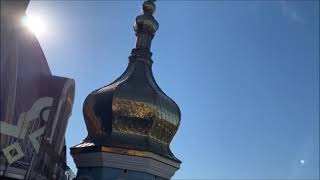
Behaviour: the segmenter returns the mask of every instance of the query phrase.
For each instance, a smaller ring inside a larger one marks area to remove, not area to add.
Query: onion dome
[[[149,151],[176,161],[180,162],[171,152],[169,146],[173,138],[179,127],[181,114],[178,105],[160,89],[154,78],[152,71],[152,64],[150,48],[153,37],[159,25],[152,15],[155,11],[156,7],[153,1],[149,0],[144,2],[143,7],[143,14],[137,17],[134,27],[137,38],[136,47],[132,51],[127,69],[120,77],[110,84],[94,91],[88,95],[84,103],[83,110],[85,120],[88,132],[88,136],[83,143],[92,143],[96,145],[137,150]]]

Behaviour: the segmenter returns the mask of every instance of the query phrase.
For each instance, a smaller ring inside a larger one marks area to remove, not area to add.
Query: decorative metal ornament
[[[84,103],[83,112],[88,132],[88,136],[83,143],[76,147],[86,146],[86,144],[127,149],[139,150],[151,152],[178,162],[180,162],[171,152],[169,146],[179,126],[181,115],[178,105],[160,89],[153,76],[152,71],[152,62],[151,58],[152,54],[150,51],[151,43],[155,33],[160,26],[153,16],[156,7],[153,1],[149,0],[144,2],[142,8],[143,14],[137,17],[134,24],[134,28],[137,38],[136,47],[132,50],[127,69],[120,77],[110,84],[94,91],[88,95]]]

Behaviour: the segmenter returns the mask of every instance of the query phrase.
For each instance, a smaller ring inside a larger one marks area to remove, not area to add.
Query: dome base
[[[179,168],[180,166],[180,162],[177,162],[150,152],[136,150],[132,150],[120,148],[116,148],[104,146],[96,146],[91,143],[84,143],[71,148],[71,153],[77,166],[78,170],[77,178],[82,179],[80,178],[105,179],[112,178],[137,179],[170,179]]]

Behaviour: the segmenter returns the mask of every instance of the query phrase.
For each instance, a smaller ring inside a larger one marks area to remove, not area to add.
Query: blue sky
[[[182,112],[181,126],[171,145],[172,150],[176,156],[182,160],[181,168],[173,178],[180,179],[242,179],[255,179],[259,178],[272,179],[304,179],[319,178],[319,1],[157,1],[157,11],[155,16],[161,25],[152,44],[154,75],[161,88],[178,103]],[[86,96],[95,89],[111,82],[121,74],[127,65],[128,57],[135,42],[135,36],[132,27],[134,19],[140,13],[141,1],[31,1],[27,14],[42,17],[47,25],[47,31],[38,37],[53,74],[73,78],[76,82],[76,96],[73,111],[66,134],[67,146],[71,147],[85,138],[87,134],[82,114],[82,105]],[[67,163],[76,171],[73,160],[69,154]]]

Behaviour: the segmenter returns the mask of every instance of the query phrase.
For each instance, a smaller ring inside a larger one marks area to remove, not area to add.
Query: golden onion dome
[[[137,41],[136,47],[132,51],[127,69],[120,77],[110,84],[94,91],[88,95],[84,103],[83,110],[85,120],[88,132],[88,136],[84,141],[87,143],[93,143],[96,145],[100,145],[149,151],[169,158],[178,161],[171,152],[169,146],[179,126],[181,114],[178,105],[162,91],[156,82],[152,73],[152,64],[150,48],[155,29],[150,30],[149,25],[147,31],[139,31],[146,25],[140,26],[139,21],[135,21],[139,30],[136,29]],[[155,6],[153,2],[149,0],[143,4],[144,15],[150,16],[150,19],[154,19],[152,14],[155,10]],[[148,20],[143,19],[144,23]]]

